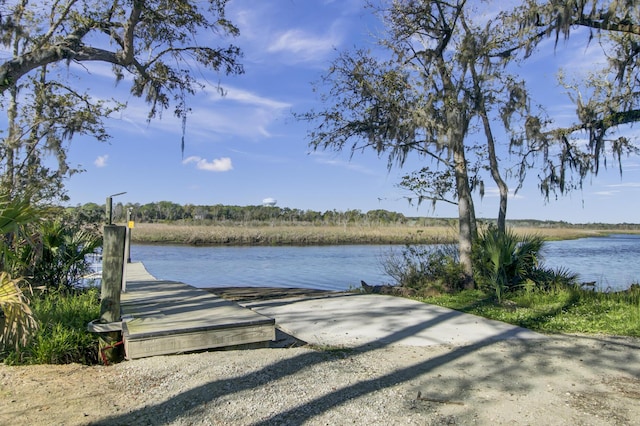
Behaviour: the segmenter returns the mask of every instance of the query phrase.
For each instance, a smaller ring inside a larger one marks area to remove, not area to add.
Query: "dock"
[[[147,272],[142,263],[128,263],[126,267],[126,289],[121,294],[122,333],[126,360],[161,355],[177,354],[210,349],[244,346],[267,346],[275,337],[275,320],[212,294],[205,290],[180,282],[157,279]]]

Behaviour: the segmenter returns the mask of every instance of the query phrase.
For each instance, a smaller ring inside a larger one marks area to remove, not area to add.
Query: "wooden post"
[[[112,222],[112,196],[110,196],[106,198],[106,224],[111,226]]]
[[[125,249],[126,263],[131,263],[130,244],[131,246],[131,233],[133,226],[132,215],[132,211],[130,207],[127,211],[127,225],[126,242]]]
[[[126,226],[106,225],[104,228],[104,235],[102,261],[101,297],[100,318],[100,322],[105,323],[120,322],[120,302],[121,288],[123,280],[124,256]],[[109,361],[120,361],[123,357],[122,345],[115,346],[121,339],[121,332],[108,332],[103,338],[101,342],[101,347]]]

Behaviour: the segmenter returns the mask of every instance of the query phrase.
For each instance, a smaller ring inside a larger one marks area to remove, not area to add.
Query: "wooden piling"
[[[102,261],[101,297],[100,318],[100,323],[111,323],[120,321],[120,302],[121,290],[123,279],[126,227],[114,225],[105,225],[103,246]],[[101,350],[109,361],[117,361],[123,359],[123,349],[122,345],[116,345],[123,339],[120,331],[106,333],[101,340]]]

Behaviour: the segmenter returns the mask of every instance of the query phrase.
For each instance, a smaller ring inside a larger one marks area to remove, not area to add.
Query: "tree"
[[[395,163],[402,165],[411,151],[417,151],[420,155],[431,157],[437,164],[453,170],[459,211],[460,257],[469,281],[472,279],[471,246],[475,215],[471,212],[473,208],[468,179],[464,145],[464,139],[469,125],[468,99],[461,89],[458,70],[452,70],[449,55],[454,54],[452,27],[462,12],[463,2],[446,5],[412,2],[393,3],[382,15],[388,27],[385,39],[381,42],[392,57],[387,60],[382,60],[363,50],[342,53],[334,62],[324,80],[330,88],[321,98],[327,109],[304,114],[300,118],[319,124],[310,133],[311,145],[316,148],[341,150],[350,142],[352,152],[369,149],[388,154],[389,168]],[[418,49],[416,41],[421,36],[426,43]]]
[[[542,2],[527,0],[519,7],[505,15],[505,21],[511,22],[514,28],[513,39],[517,41],[512,49],[504,51],[503,55],[520,55],[525,58],[533,54],[541,41],[553,37],[557,45],[561,38],[568,39],[578,28],[587,29],[585,44],[593,44],[596,39],[607,59],[607,63],[602,69],[593,71],[586,79],[571,83],[561,74],[560,82],[569,90],[571,98],[576,106],[576,118],[574,123],[567,126],[555,124],[550,120],[530,119],[520,139],[527,142],[527,156],[533,159],[524,161],[522,166],[533,166],[535,157],[542,157],[542,169],[540,187],[544,197],[582,187],[584,179],[591,174],[598,174],[601,165],[608,166],[607,158],[612,158],[622,174],[622,157],[639,152],[634,136],[623,131],[630,125],[640,121],[640,5],[637,0],[553,0]],[[588,144],[581,143],[585,138]]]
[[[238,61],[242,53],[237,46],[210,47],[198,41],[195,36],[208,40],[217,37],[236,36],[239,30],[224,16],[226,0],[210,0],[206,2],[194,2],[187,0],[162,1],[126,0],[100,1],[63,0],[50,3],[0,0],[0,15],[1,43],[12,51],[12,57],[0,63],[0,93],[4,98],[2,106],[7,112],[8,129],[2,140],[0,155],[3,177],[3,187],[10,195],[46,181],[37,190],[43,199],[60,193],[62,180],[75,171],[67,166],[65,142],[75,134],[88,134],[100,140],[109,138],[102,121],[114,110],[124,107],[115,101],[98,100],[73,88],[65,69],[73,64],[99,62],[111,65],[115,83],[131,77],[131,95],[145,99],[150,106],[148,118],[160,117],[163,111],[173,107],[174,114],[182,119],[183,131],[182,146],[184,150],[184,128],[189,110],[186,99],[204,84],[197,78],[194,64],[215,72],[237,74],[244,72]],[[47,151],[52,151],[59,161],[56,171],[47,169],[44,160]]]
[[[472,191],[477,189],[482,193],[484,184],[480,172],[488,169],[500,188],[502,202],[499,214],[501,229],[505,226],[506,204],[508,189],[500,173],[489,114],[494,105],[501,106],[501,114],[506,127],[517,114],[526,115],[526,94],[520,82],[502,75],[503,58],[493,53],[507,41],[499,23],[490,21],[483,26],[474,23],[470,15],[474,10],[463,0],[453,2],[416,0],[393,1],[380,12],[388,29],[379,44],[385,49],[386,59],[365,50],[342,53],[333,63],[323,81],[328,90],[320,95],[327,109],[301,114],[300,118],[314,123],[317,127],[309,133],[311,147],[340,150],[350,145],[351,153],[371,149],[388,156],[388,166],[403,165],[411,152],[429,164],[415,174],[406,176],[401,184],[419,194],[419,200],[447,201],[458,205],[459,256],[467,287],[473,286],[472,243],[477,231]],[[471,123],[480,118],[487,143],[478,146],[471,141]]]
[[[76,223],[83,224],[99,224],[105,222],[106,211],[106,207],[103,205],[99,205],[95,203],[87,203],[83,205],[79,205],[75,208],[68,209],[71,217],[75,220]]]
[[[466,145],[466,149],[472,154],[476,162],[467,164],[470,186],[483,197],[485,185],[483,172],[488,171],[499,191],[499,205],[497,217],[497,231],[504,234],[506,230],[506,219],[509,190],[507,180],[511,175],[510,168],[500,166],[501,162],[498,155],[499,142],[494,135],[495,122],[502,122],[503,130],[508,134],[524,122],[531,119],[530,101],[525,82],[508,73],[505,69],[510,60],[495,52],[501,52],[510,42],[508,34],[502,31],[503,23],[500,19],[476,24],[462,14],[459,20],[462,27],[464,40],[461,48],[464,52],[460,59],[461,65],[467,69],[469,76],[467,86],[464,90],[468,92],[473,115],[471,125],[477,121],[484,134],[484,141]],[[424,199],[431,200],[434,205],[439,201],[456,204],[456,200],[450,196],[456,192],[453,169],[434,170],[427,166],[420,170],[404,176],[399,185],[418,195],[418,203]],[[505,151],[518,152],[517,147],[510,146],[508,137],[502,145]]]

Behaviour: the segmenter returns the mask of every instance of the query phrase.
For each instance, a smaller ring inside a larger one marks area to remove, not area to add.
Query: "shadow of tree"
[[[132,412],[111,417],[95,423],[96,425],[137,424],[144,419],[154,419],[152,424],[167,424],[177,421],[187,410],[171,409],[177,407],[189,407],[189,410],[204,410],[207,405],[224,396],[267,385],[284,377],[293,375],[317,365],[334,361],[340,354],[321,352],[307,352],[291,358],[284,359],[254,372],[235,378],[216,380],[178,394],[159,404],[146,406]],[[308,401],[296,407],[277,413],[257,424],[299,424],[316,416],[329,409],[340,405],[355,398],[406,382],[456,361],[498,341],[509,338],[517,338],[520,330],[508,330],[493,337],[468,345],[456,347],[445,353],[371,379],[359,381]],[[353,348],[353,353],[365,353],[382,349],[404,338],[409,334],[426,329],[449,319],[452,314],[446,313],[431,319],[395,332],[384,338],[384,343],[376,344],[368,344]],[[488,366],[488,370],[505,372],[509,368],[517,368],[517,365],[505,366],[503,359],[482,359]],[[478,386],[473,377],[466,381],[459,381],[456,389],[450,389],[446,392],[455,395],[463,395],[466,387],[471,385]],[[527,343],[523,343],[522,355],[526,354]],[[490,375],[481,380],[495,380]],[[543,365],[537,373],[544,373]]]

